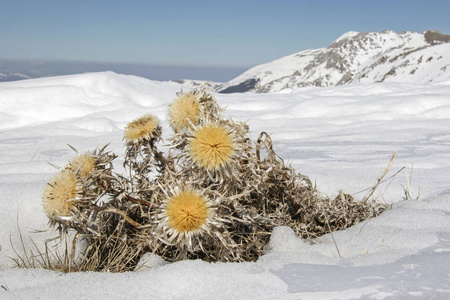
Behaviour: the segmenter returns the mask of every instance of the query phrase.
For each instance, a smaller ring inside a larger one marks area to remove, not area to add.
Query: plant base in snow
[[[248,124],[223,118],[221,109],[211,95],[200,88],[185,94],[181,94],[170,107],[169,118],[175,134],[169,139],[167,154],[157,149],[161,141],[161,128],[156,117],[148,114],[129,123],[124,134],[126,149],[124,164],[127,174],[120,175],[113,173],[113,161],[116,156],[102,149],[76,157],[64,169],[49,182],[43,196],[44,205],[51,224],[58,227],[62,236],[71,231],[75,231],[78,238],[82,238],[85,246],[76,258],[74,254],[71,262],[88,266],[77,270],[116,271],[133,270],[141,257],[148,252],[158,255],[168,261],[176,261],[186,259],[200,259],[212,262],[220,261],[227,262],[254,261],[262,255],[274,226],[290,226],[299,237],[311,239],[333,231],[347,228],[361,221],[378,215],[387,209],[387,205],[372,200],[356,201],[349,195],[342,192],[333,200],[319,194],[307,176],[298,173],[275,153],[270,135],[262,131],[256,142],[251,141]]]

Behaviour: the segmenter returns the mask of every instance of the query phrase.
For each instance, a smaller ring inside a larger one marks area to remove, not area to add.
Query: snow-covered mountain
[[[450,37],[435,30],[430,30],[423,33],[418,33],[405,31],[398,33],[391,31],[386,31],[371,33],[347,32],[325,48],[302,51],[250,69],[234,79],[220,86],[217,90],[223,93],[244,92],[248,91],[259,92],[273,92],[293,88],[309,86],[332,86],[355,82],[380,82],[384,81],[426,83],[450,79]]]
[[[0,73],[0,82],[13,81],[26,79],[30,79],[31,77],[27,75],[19,73],[10,72],[6,72],[4,73]]]

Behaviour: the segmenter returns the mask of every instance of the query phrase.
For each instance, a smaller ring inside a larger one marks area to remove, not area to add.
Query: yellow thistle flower
[[[94,169],[97,162],[97,160],[95,156],[91,153],[85,153],[87,154],[82,154],[78,155],[72,159],[66,167],[66,171],[67,170],[71,171],[77,174],[82,178],[84,178],[90,174],[93,170]]]
[[[186,93],[177,98],[171,105],[169,111],[169,118],[171,125],[176,132],[187,126],[191,123],[196,124],[197,120],[200,110],[197,101],[198,96],[192,93]]]
[[[192,190],[185,190],[169,199],[166,209],[166,214],[167,214],[170,227],[177,231],[182,233],[199,230],[205,225],[208,217],[208,207],[205,198],[201,195],[196,193]]]
[[[43,194],[43,206],[49,218],[53,220],[57,219],[61,217],[67,217],[71,215],[71,208],[73,205],[72,200],[76,198],[79,193],[79,189],[77,180],[76,176],[73,172],[67,171],[62,171],[54,176],[47,184]]]
[[[169,243],[186,245],[190,250],[194,243],[194,239],[199,237],[204,233],[211,233],[211,224],[215,224],[219,226],[215,219],[215,210],[214,206],[216,202],[214,202],[200,192],[188,187],[186,187],[175,192],[171,191],[172,195],[167,198],[163,203],[159,217],[159,225],[156,230],[163,233],[163,237],[167,238]]]
[[[198,128],[194,133],[193,137],[190,141],[190,155],[194,162],[206,170],[217,170],[222,168],[231,161],[233,154],[234,156],[235,145],[229,131],[223,126],[210,123]]]
[[[127,144],[135,144],[140,142],[144,140],[147,140],[158,137],[161,133],[161,130],[159,124],[159,119],[155,116],[151,114],[146,114],[129,123],[126,127],[124,133],[124,137]]]

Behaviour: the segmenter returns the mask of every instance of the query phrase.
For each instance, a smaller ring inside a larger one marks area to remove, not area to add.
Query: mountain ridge
[[[216,91],[223,93],[246,92],[277,92],[282,90],[310,86],[332,86],[358,82],[372,82],[389,81],[425,83],[450,79],[450,36],[443,34],[436,30],[430,30],[420,33],[405,31],[398,33],[388,30],[378,32],[363,33],[352,31],[345,33],[325,48],[311,49],[292,54],[250,69],[239,76],[219,86]]]

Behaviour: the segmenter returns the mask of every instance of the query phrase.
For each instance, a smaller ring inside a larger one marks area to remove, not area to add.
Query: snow
[[[386,167],[394,151],[398,153],[387,179],[373,195],[392,205],[392,209],[373,219],[362,222],[346,230],[327,235],[311,242],[297,238],[289,227],[275,228],[264,255],[255,263],[208,263],[201,261],[185,261],[169,264],[148,253],[138,271],[119,274],[101,273],[80,273],[64,274],[38,269],[16,269],[10,257],[16,257],[11,246],[21,253],[20,230],[27,248],[31,247],[31,238],[39,246],[56,232],[34,232],[47,228],[47,220],[40,201],[45,184],[56,171],[49,163],[64,166],[74,155],[68,144],[83,152],[111,143],[108,148],[120,156],[124,153],[122,131],[127,122],[145,113],[155,113],[162,121],[165,139],[171,135],[166,115],[169,104],[185,86],[172,82],[157,82],[137,77],[105,72],[0,83],[0,224],[2,231],[0,238],[0,299],[36,299],[87,298],[216,299],[444,299],[450,297],[450,144],[450,81],[426,84],[389,82],[352,84],[338,87],[290,89],[277,93],[259,94],[213,94],[219,103],[227,109],[225,114],[239,121],[247,121],[255,139],[262,130],[271,134],[276,152],[300,172],[309,176],[321,192],[333,196],[341,189],[361,199]],[[404,201],[404,188],[409,188],[413,199]],[[120,172],[121,161],[119,157],[116,170]]]
[[[359,33],[360,35],[360,32],[354,31],[349,31],[343,34],[338,38],[334,41],[337,42],[342,41],[348,39],[350,39],[358,35]]]
[[[252,91],[261,92],[277,92],[294,87],[309,86],[333,86],[351,82],[353,83],[386,81],[393,82],[426,83],[450,80],[450,55],[450,44],[443,44],[438,47],[427,43],[423,33],[405,31],[398,34],[392,31],[387,31],[363,33],[351,31],[344,34],[326,48],[307,50],[283,57],[273,61],[252,68],[235,78],[224,84],[220,89],[223,90],[253,79],[257,82]]]

